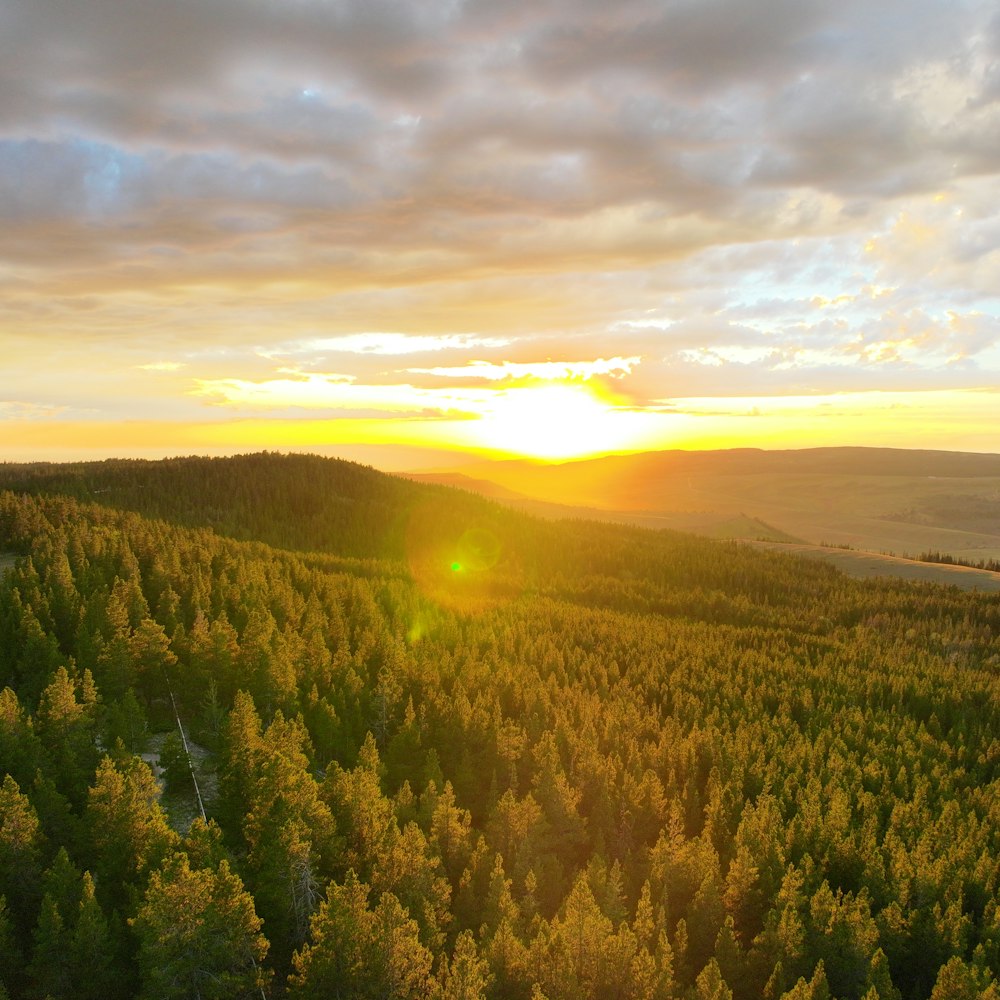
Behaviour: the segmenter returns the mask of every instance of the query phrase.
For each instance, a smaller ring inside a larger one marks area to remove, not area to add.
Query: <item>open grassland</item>
[[[948,552],[956,558],[975,561],[1000,557],[1000,479],[937,480],[933,477],[825,475],[821,474],[787,475],[777,478],[765,474],[740,476],[704,476],[688,484],[689,495],[720,514],[743,513],[775,525],[790,534],[809,541],[904,555],[932,551]],[[973,507],[980,511],[986,505],[992,506],[992,520],[979,515],[972,521],[965,512]]]
[[[975,562],[1000,558],[1000,477],[988,462],[994,456],[961,456],[948,453],[922,453],[903,466],[896,452],[874,449],[827,449],[800,453],[659,453],[544,466],[518,462],[497,463],[468,470],[507,489],[552,503],[631,513],[649,524],[661,519],[662,526],[719,536],[782,539],[915,556],[928,551],[945,552],[960,560]],[[763,521],[769,533],[756,530]]]
[[[976,568],[923,562],[884,554],[814,545],[781,543],[759,540],[748,540],[747,544],[759,548],[817,559],[830,563],[849,576],[860,579],[874,577],[890,577],[955,586],[965,590],[1000,592],[1000,574]]]

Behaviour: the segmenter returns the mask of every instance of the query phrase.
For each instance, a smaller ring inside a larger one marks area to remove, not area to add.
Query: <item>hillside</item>
[[[118,460],[64,464],[0,465],[0,487],[33,494],[60,494],[193,527],[205,527],[232,538],[261,541],[289,549],[330,551],[353,557],[402,557],[404,544],[399,519],[429,494],[396,477],[350,462],[307,455],[283,455],[265,453],[227,458],[183,458],[160,461]]]
[[[418,483],[444,485],[496,500],[508,507],[539,517],[552,520],[578,519],[639,526],[659,530],[681,531],[721,539],[749,538],[795,543],[801,540],[780,531],[760,520],[740,514],[726,515],[709,512],[686,512],[656,513],[643,511],[611,510],[605,508],[557,503],[537,499],[514,492],[485,479],[475,479],[461,474],[447,473],[406,473],[406,478]]]
[[[526,462],[475,463],[461,470],[471,478],[485,480],[533,499],[555,504],[595,508],[621,515],[629,513],[661,517],[665,526],[683,528],[685,519],[707,534],[728,533],[736,537],[754,537],[752,522],[764,521],[770,529],[802,542],[831,544],[907,556],[936,550],[970,562],[1000,558],[1000,456],[932,451],[917,451],[871,448],[823,448],[788,451],[745,449],[704,452],[667,451],[546,465]],[[748,523],[731,522],[743,517]]]
[[[609,524],[537,520],[467,493],[395,480],[343,463],[247,455],[243,458],[2,470],[14,490],[0,491],[0,552],[18,557],[0,578],[0,981],[9,997],[328,996],[485,1000],[902,998],[988,996],[1000,967],[1000,609],[994,596],[895,580],[853,581],[825,565],[725,542]],[[193,747],[208,820],[193,819],[191,775],[174,727],[174,701]],[[161,794],[149,764],[163,768]]]

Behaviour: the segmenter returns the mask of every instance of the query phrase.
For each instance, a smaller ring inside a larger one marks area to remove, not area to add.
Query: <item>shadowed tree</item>
[[[74,997],[78,1000],[103,1000],[124,995],[128,978],[116,964],[118,947],[111,927],[96,897],[94,883],[89,872],[84,872],[81,882],[80,901],[75,925],[69,943],[71,964],[74,971]]]
[[[41,1000],[104,1000],[127,995],[130,976],[115,964],[116,945],[107,920],[95,897],[94,884],[89,872],[73,876],[74,885],[58,888],[53,877],[45,879],[57,893],[45,892],[33,936],[32,958],[28,968],[29,988],[26,995]],[[58,872],[50,871],[49,875],[61,878],[73,872],[63,864]]]
[[[104,745],[111,748],[120,740],[126,751],[133,754],[140,754],[145,750],[148,736],[148,722],[145,714],[131,687],[123,697],[108,705],[105,712],[104,731]]]
[[[221,1000],[258,996],[267,978],[260,965],[269,947],[260,931],[262,923],[255,913],[253,900],[238,877],[223,860],[217,870],[191,868],[186,854],[180,853],[171,856],[161,869],[152,873],[142,905],[130,923],[139,942],[138,960],[142,985],[141,997],[147,1000]]]
[[[70,956],[71,933],[67,927],[56,903],[47,893],[43,898],[33,937],[32,958],[28,967],[29,990],[27,995],[38,1000],[69,998],[73,987],[73,971]]]
[[[310,942],[295,955],[289,983],[289,995],[307,1000],[431,1000],[436,985],[431,977],[432,955],[419,941],[418,927],[391,893],[384,893],[374,909],[368,906],[368,889],[351,871],[344,885],[330,884],[326,897],[311,921]]]
[[[0,894],[0,960],[0,986],[18,995],[22,980],[24,957],[21,947],[16,935],[14,923],[6,902],[6,897]]]
[[[27,796],[21,791],[16,781],[8,774],[0,787],[0,895],[5,896],[12,911],[17,913],[21,926],[31,926],[27,918],[37,904],[39,896],[40,865],[39,860],[42,837],[38,816]]]

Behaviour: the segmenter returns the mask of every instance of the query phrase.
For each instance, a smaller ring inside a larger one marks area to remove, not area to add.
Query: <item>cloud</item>
[[[525,377],[610,377],[638,405],[679,392],[744,393],[990,384],[1000,373],[996,331],[1000,277],[1000,214],[995,195],[1000,163],[1000,16],[977,0],[843,0],[665,0],[490,2],[486,0],[171,0],[13,0],[0,16],[0,381],[31,386],[37,405],[92,406],[202,408],[207,400],[252,407],[461,408],[473,400],[439,395],[466,377],[488,385]],[[126,377],[140,369],[162,396],[120,388]],[[31,368],[48,373],[45,387],[24,375]]]
[[[41,404],[33,401],[9,400],[0,400],[0,420],[29,421],[51,420],[66,412],[66,408],[58,406]]]
[[[406,368],[407,374],[422,374],[445,378],[479,380],[489,382],[527,379],[564,381],[571,380],[586,380],[599,375],[618,377],[629,374],[640,361],[639,357],[622,358],[617,357],[606,360],[602,358],[591,361],[554,361],[519,363],[506,361],[499,363],[475,361],[459,366],[441,366],[430,368]]]
[[[140,370],[158,372],[176,372],[186,367],[185,363],[173,361],[158,361],[134,366]]]
[[[483,393],[467,390],[438,391],[398,383],[388,386],[357,385],[353,376],[330,373],[306,373],[290,371],[281,373],[287,377],[255,381],[237,378],[195,379],[191,395],[205,399],[211,403],[251,413],[274,411],[289,414],[305,410],[322,410],[350,417],[409,414],[423,418],[446,416],[450,419],[472,415],[487,397]]]
[[[502,348],[510,343],[509,339],[466,334],[423,335],[394,332],[365,332],[335,336],[314,338],[291,344],[278,345],[272,349],[261,349],[260,354],[265,357],[274,357],[307,354],[336,353],[387,356],[398,356],[456,350],[465,351],[481,348]]]

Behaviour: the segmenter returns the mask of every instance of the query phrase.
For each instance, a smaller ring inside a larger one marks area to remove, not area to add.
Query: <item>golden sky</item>
[[[1000,451],[1000,26],[994,3],[965,0],[624,0],[620,1],[352,0],[13,0],[0,10],[0,461],[306,449],[398,468],[447,464],[455,451],[560,459],[622,449],[859,444]]]

